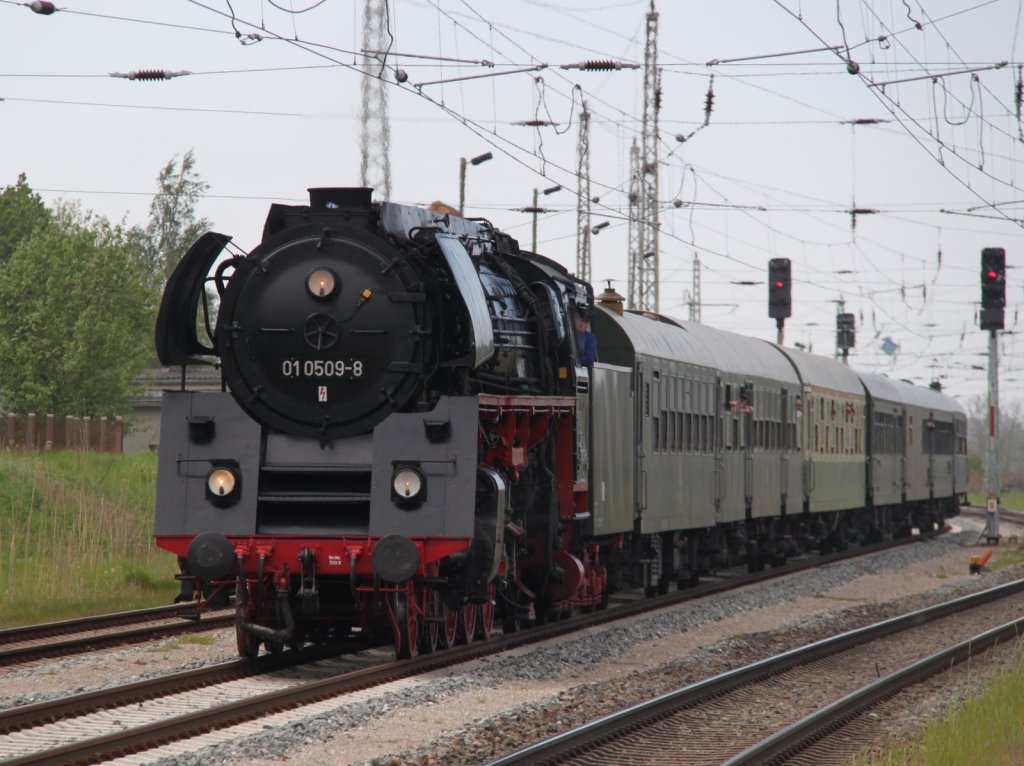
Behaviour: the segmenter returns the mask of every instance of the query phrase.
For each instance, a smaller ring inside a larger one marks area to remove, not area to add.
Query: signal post
[[[980,329],[989,331],[988,368],[988,446],[986,454],[985,487],[987,495],[984,536],[989,543],[998,544],[1000,538],[999,517],[999,491],[1000,485],[998,461],[998,370],[997,331],[1004,329],[1005,287],[1005,250],[1001,248],[984,248],[981,255],[982,310],[980,316]]]
[[[791,316],[791,260],[786,258],[776,258],[769,261],[769,317],[776,319],[777,333],[777,344],[781,346],[784,340],[784,320]]]

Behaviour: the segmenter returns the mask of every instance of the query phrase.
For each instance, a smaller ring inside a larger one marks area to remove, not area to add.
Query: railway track
[[[893,546],[894,542],[822,557],[814,557],[753,575],[722,577],[719,581],[653,598],[635,600],[602,612],[581,616],[440,653],[394,663],[386,650],[319,664],[312,671],[285,669],[310,657],[262,657],[255,667],[240,661],[101,691],[0,712],[0,759],[6,764],[55,764],[96,762],[119,754],[132,753],[215,731],[229,739],[229,727],[243,726],[246,722],[331,699],[330,706],[341,704],[332,698],[391,683],[415,683],[414,676],[529,643],[540,641],[610,621],[630,618],[643,613],[819,565],[878,551]],[[302,717],[311,713],[300,711],[294,717]]]
[[[1024,526],[1024,512],[1000,508],[999,512],[1000,520],[1018,526]],[[960,515],[969,516],[975,518],[984,518],[986,514],[986,508],[978,506],[961,506],[960,511]]]
[[[826,763],[844,763],[874,741],[874,726],[857,726],[865,713],[904,690],[931,676],[948,671],[954,666],[1000,645],[1019,639],[1024,625],[1024,617],[1003,624],[946,647],[860,688],[821,708],[757,743],[728,761],[722,766],[757,766],[787,763],[796,766],[819,766]]]
[[[41,659],[58,657],[126,644],[142,642],[166,636],[223,628],[234,624],[234,612],[229,610],[217,610],[197,619],[191,605],[177,604],[11,628],[0,630],[0,667]],[[856,548],[826,556],[810,556],[794,559],[784,566],[741,577],[734,573],[725,573],[699,586],[644,602],[656,608],[717,593],[744,584],[750,584],[810,568],[934,537],[941,532],[930,532],[916,537]]]
[[[177,634],[204,631],[232,625],[234,621],[234,611],[219,610],[195,619],[195,609],[180,604],[122,612],[0,630],[0,667],[45,658],[51,658],[119,645],[140,642]]]
[[[600,765],[725,763],[735,766],[781,762],[872,703],[892,695],[900,688],[945,668],[996,641],[1004,641],[1019,634],[1024,625],[1024,618],[999,625],[1005,619],[987,606],[997,601],[1012,600],[1018,613],[1024,612],[1024,580],[1017,581],[808,645],[683,688],[601,718],[491,761],[488,766],[552,763]],[[827,742],[804,763],[826,764]],[[981,636],[976,635],[979,625],[992,626]]]

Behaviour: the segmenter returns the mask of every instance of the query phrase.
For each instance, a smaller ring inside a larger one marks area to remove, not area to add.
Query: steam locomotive
[[[260,245],[246,255],[224,256],[230,237],[209,231],[192,246],[167,282],[155,332],[161,363],[182,368],[182,386],[163,396],[156,516],[156,544],[180,557],[182,598],[204,606],[234,596],[241,656],[352,636],[390,637],[400,658],[489,637],[497,621],[506,632],[582,609],[602,608],[616,587],[641,587],[651,594],[689,585],[712,567],[745,561],[753,570],[808,549],[828,550],[933,526],[954,513],[966,487],[966,417],[958,404],[938,391],[853,371],[838,362],[660,315],[623,311],[621,297],[609,291],[596,299],[590,286],[550,259],[528,252],[489,223],[434,210],[372,201],[370,188],[312,188],[308,206],[271,205]],[[185,367],[218,363],[224,381],[220,392],[187,390]],[[576,317],[592,318],[600,361],[584,359]]]

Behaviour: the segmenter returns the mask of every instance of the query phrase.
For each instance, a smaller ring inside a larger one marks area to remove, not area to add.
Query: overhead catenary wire
[[[799,235],[799,227],[788,226],[783,226],[781,230],[783,233],[787,233],[787,229],[795,234]],[[739,202],[743,202],[743,194],[741,193],[738,195],[732,192],[731,196]],[[791,205],[793,213],[802,210],[801,206],[795,205]],[[557,168],[552,168],[552,172],[557,172]],[[613,114],[610,119],[614,120],[616,119]],[[776,209],[772,212],[778,212],[778,208],[774,208]],[[618,119],[625,119],[623,116]],[[717,121],[716,124],[720,124]],[[595,119],[600,119],[599,117]],[[471,119],[473,119],[472,117],[471,115]],[[777,223],[777,221],[773,223]],[[551,83],[554,84],[556,83]],[[513,138],[514,141],[514,137]]]
[[[873,93],[905,129],[908,135],[932,156],[945,171],[968,191],[983,202],[987,202],[986,198],[974,187],[950,169],[947,164],[930,152],[918,136],[906,125],[906,120],[910,121],[926,134],[930,135],[929,131],[907,113],[900,103],[889,97],[883,89],[869,88],[869,92]],[[805,27],[816,39],[825,44],[820,35],[802,18],[791,10],[780,0],[774,0],[775,4]],[[978,170],[983,174],[1012,188],[1016,188],[1011,184],[990,174],[983,170]],[[1007,222],[1021,225],[1011,217],[1006,216]],[[866,80],[863,74],[858,71],[852,73]],[[962,159],[958,153],[952,152],[953,156]],[[899,119],[901,113],[905,119]]]

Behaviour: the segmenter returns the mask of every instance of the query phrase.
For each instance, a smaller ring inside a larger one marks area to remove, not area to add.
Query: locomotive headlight
[[[397,468],[393,476],[393,498],[399,501],[418,501],[423,499],[424,483],[424,478],[421,472],[416,467],[405,466]]]
[[[338,281],[335,274],[331,269],[324,267],[317,267],[309,273],[306,284],[307,290],[312,297],[319,300],[326,300],[333,296],[337,289],[338,285]]]
[[[237,485],[237,477],[234,471],[229,468],[221,466],[213,469],[209,474],[207,478],[207,488],[210,496],[215,499],[226,499],[234,493]]]

